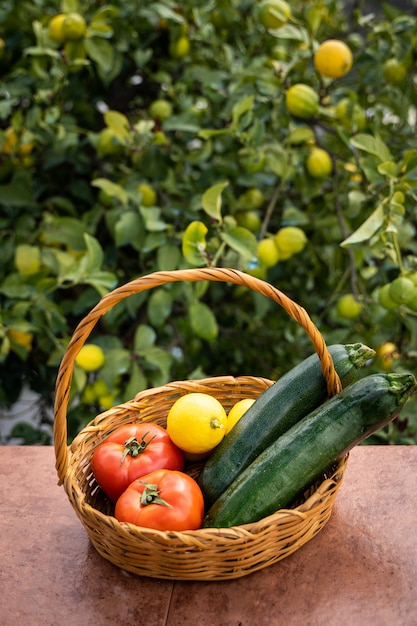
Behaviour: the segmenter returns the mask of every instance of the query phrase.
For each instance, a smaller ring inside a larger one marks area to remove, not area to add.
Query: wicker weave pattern
[[[312,488],[298,507],[279,511],[255,523],[227,529],[203,529],[187,532],[161,532],[119,523],[113,516],[113,506],[98,487],[91,470],[91,457],[95,448],[114,430],[123,424],[140,421],[151,421],[165,426],[169,408],[179,396],[192,391],[213,394],[228,410],[239,400],[246,397],[258,397],[273,381],[253,376],[224,376],[195,381],[177,381],[155,389],[149,389],[140,393],[131,401],[113,408],[99,415],[82,430],[68,448],[66,413],[75,358],[100,317],[125,297],[170,282],[207,280],[228,282],[247,286],[277,302],[290,316],[306,330],[320,359],[330,395],[338,393],[342,387],[323,338],[304,309],[271,285],[236,270],[211,268],[206,269],[158,272],[135,280],[105,296],[77,327],[65,354],[58,373],[56,389],[54,436],[57,473],[70,501],[96,549],[103,557],[122,569],[141,575],[169,579],[213,580],[237,578],[267,566],[291,554],[317,534],[329,519],[347,464],[347,457],[341,459],[330,475]],[[196,478],[202,465],[195,463],[187,467],[187,472]]]

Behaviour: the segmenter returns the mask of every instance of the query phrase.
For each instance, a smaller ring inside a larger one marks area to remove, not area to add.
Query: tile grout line
[[[168,626],[168,620],[170,612],[172,601],[174,590],[175,581],[172,581],[171,589],[168,601],[164,619],[163,624],[163,626]]]

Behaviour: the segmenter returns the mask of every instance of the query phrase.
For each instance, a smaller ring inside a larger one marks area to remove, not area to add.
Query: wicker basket
[[[91,468],[92,453],[108,434],[124,423],[151,421],[164,426],[169,408],[180,395],[193,391],[208,393],[214,396],[229,410],[236,401],[248,397],[256,398],[273,383],[269,380],[250,376],[224,376],[205,379],[175,382],[139,393],[133,400],[100,414],[82,430],[68,448],[66,415],[75,358],[99,319],[117,303],[130,295],[165,284],[178,281],[220,281],[246,286],[274,300],[307,332],[320,359],[330,397],[341,390],[341,384],[323,338],[304,309],[268,283],[236,270],[215,268],[205,268],[157,272],[134,280],[106,295],[78,325],[65,353],[57,376],[55,408],[54,441],[58,477],[98,553],[118,567],[137,574],[155,578],[185,580],[216,580],[238,578],[276,562],[291,554],[317,534],[329,519],[347,464],[347,456],[340,460],[333,470],[308,492],[297,508],[281,510],[255,523],[224,529],[202,529],[186,532],[161,532],[118,522],[113,516],[113,507],[95,481]],[[184,470],[196,477],[202,466],[191,464]]]

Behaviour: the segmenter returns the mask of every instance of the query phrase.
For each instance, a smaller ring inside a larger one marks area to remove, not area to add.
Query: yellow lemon
[[[87,344],[82,347],[75,360],[76,364],[82,369],[87,372],[95,371],[99,369],[104,365],[105,359],[104,353],[101,347],[94,344]]]
[[[193,392],[183,396],[176,400],[169,411],[167,418],[167,432],[174,443],[185,452],[195,454],[204,454],[214,449],[221,441],[225,435],[227,426],[227,415],[223,406],[217,399],[207,393]]]
[[[294,226],[287,226],[280,229],[276,234],[274,239],[279,252],[280,260],[287,260],[292,256],[301,252],[304,248],[307,242],[307,238],[304,232],[301,228]]]
[[[340,78],[349,72],[353,63],[353,57],[350,48],[342,41],[334,39],[329,39],[321,44],[316,51],[314,57],[314,65],[318,73],[329,78]]]
[[[227,421],[226,436],[240,419],[247,411],[252,405],[256,400],[248,397],[237,402],[231,409],[228,414]]]
[[[16,329],[10,328],[7,330],[7,334],[11,341],[18,345],[22,347],[29,352],[32,347],[33,337],[33,333]]]

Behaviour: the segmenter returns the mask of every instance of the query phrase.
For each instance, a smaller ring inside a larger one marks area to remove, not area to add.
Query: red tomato
[[[183,470],[184,464],[184,453],[172,442],[165,428],[151,423],[141,423],[122,426],[109,436],[105,440],[94,452],[91,461],[94,475],[98,483],[111,500],[115,502],[118,498],[134,480],[157,469]]]
[[[140,526],[165,531],[179,531],[194,530],[201,527],[204,513],[204,501],[200,487],[194,479],[182,472],[162,469],[153,472],[134,481],[118,499],[115,509],[115,517],[121,522],[127,522]]]

